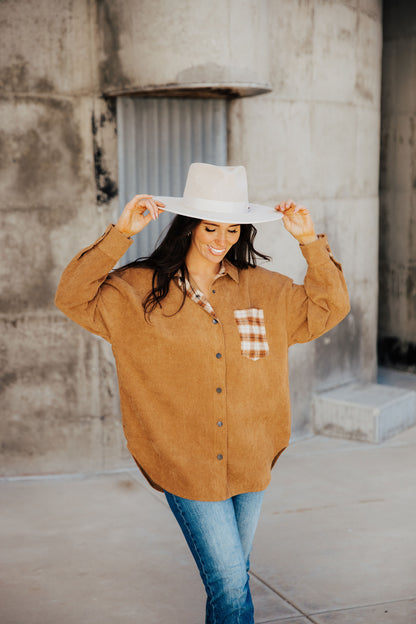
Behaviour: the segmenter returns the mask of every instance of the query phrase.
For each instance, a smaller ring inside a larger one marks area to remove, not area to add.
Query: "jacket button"
[[[222,388],[221,387],[217,387],[216,390],[216,391],[218,394],[222,392]]]
[[[218,427],[222,427],[223,426],[223,422],[222,421],[218,421],[217,424]]]
[[[212,293],[215,294],[216,292],[215,288],[214,290],[213,288]]]
[[[218,324],[218,321],[215,317],[213,320],[213,324]]]
[[[218,460],[222,460],[223,459],[223,455],[222,454],[218,454],[217,457]]]
[[[222,355],[221,353],[217,353],[216,356],[217,359],[219,359],[223,356]]]

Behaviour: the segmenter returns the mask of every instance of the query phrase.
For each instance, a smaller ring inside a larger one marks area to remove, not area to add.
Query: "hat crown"
[[[248,189],[246,171],[244,166],[218,166],[205,163],[192,163],[189,169],[185,189],[183,195],[184,199],[190,199],[197,198],[215,202],[225,202],[238,203],[248,208]]]
[[[189,168],[184,192],[182,197],[156,197],[165,204],[165,210],[188,217],[224,223],[257,223],[277,220],[283,216],[270,206],[249,203],[246,171],[244,166],[219,166],[206,163],[192,163]]]

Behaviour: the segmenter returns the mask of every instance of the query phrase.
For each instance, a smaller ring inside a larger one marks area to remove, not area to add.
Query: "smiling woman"
[[[124,431],[130,452],[152,486],[165,494],[197,563],[207,593],[206,622],[253,624],[254,618],[249,583],[249,557],[265,488],[269,483],[271,470],[290,439],[290,408],[288,374],[288,347],[293,343],[310,341],[335,326],[349,311],[348,294],[340,265],[334,261],[324,234],[317,238],[309,211],[289,200],[272,207],[249,204],[245,167],[224,167],[195,163],[190,168],[183,198],[135,196],[125,207],[115,227],[111,225],[100,239],[77,255],[64,271],[56,297],[57,306],[80,325],[111,342],[117,366]],[[304,285],[294,285],[289,278],[255,265],[258,257],[268,259],[252,246],[256,232],[253,223],[282,219],[284,226],[295,237],[308,264]],[[111,270],[132,243],[131,238],[157,219],[163,209],[177,214],[162,241],[150,256],[116,270]]]
[[[193,229],[191,243],[186,258],[186,264],[189,274],[207,297],[213,281],[220,269],[220,263],[234,244],[238,241],[240,234],[240,225],[213,223],[202,221]]]

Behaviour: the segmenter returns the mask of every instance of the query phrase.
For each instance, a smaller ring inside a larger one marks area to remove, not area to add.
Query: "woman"
[[[64,271],[56,297],[57,307],[80,325],[111,342],[117,366],[124,431],[130,452],[152,486],[164,492],[198,566],[207,593],[206,623],[254,623],[248,573],[249,557],[264,492],[270,480],[270,470],[290,441],[290,414],[287,351],[290,344],[312,340],[335,326],[349,311],[348,295],[340,265],[334,260],[324,236],[317,237],[308,209],[286,201],[273,208],[248,203],[245,167],[224,167],[195,163],[190,167],[183,198],[158,198],[139,194],[125,206],[116,226],[110,226],[100,239],[79,253]],[[254,250],[255,223],[281,219],[287,230],[295,237],[309,266],[303,285],[295,285],[288,277],[256,266],[256,257],[267,258]],[[132,242],[131,237],[156,220],[164,208],[177,214],[163,240],[150,257],[110,272]]]

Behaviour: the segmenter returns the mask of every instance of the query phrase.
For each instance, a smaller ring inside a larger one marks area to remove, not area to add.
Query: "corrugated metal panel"
[[[117,109],[120,211],[134,195],[143,193],[178,196],[182,195],[189,166],[192,162],[204,162],[220,165],[226,165],[227,157],[227,101],[223,99],[140,98],[118,97]],[[158,223],[153,223],[136,237],[134,243],[123,258],[123,263],[150,254],[158,238],[173,217],[165,212],[160,218]]]

